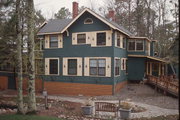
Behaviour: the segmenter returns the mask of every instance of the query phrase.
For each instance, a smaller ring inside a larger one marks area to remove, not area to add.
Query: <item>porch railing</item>
[[[150,75],[148,75],[147,78],[147,83],[152,84],[156,87],[154,88],[159,88],[163,90],[165,93],[167,92],[176,96],[178,96],[179,90],[179,86],[178,82],[180,82],[176,79],[175,78],[174,76],[162,76],[158,77]]]

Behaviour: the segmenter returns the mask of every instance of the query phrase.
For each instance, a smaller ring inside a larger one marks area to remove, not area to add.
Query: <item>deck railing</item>
[[[176,79],[175,78],[174,76],[162,76],[158,77],[150,75],[147,76],[147,81],[150,85],[151,84],[155,85],[156,89],[157,87],[163,89],[165,93],[166,92],[167,92],[176,96],[178,96],[179,89],[179,85],[178,82],[180,82]]]

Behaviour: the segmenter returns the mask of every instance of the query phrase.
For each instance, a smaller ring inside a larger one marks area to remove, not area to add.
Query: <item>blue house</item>
[[[43,85],[49,94],[57,94],[80,95],[110,95],[114,94],[120,90],[128,81],[135,81],[139,82],[147,75],[156,75],[154,76],[164,75],[166,72],[166,66],[165,61],[154,56],[154,44],[156,41],[151,40],[145,37],[139,37],[135,36],[127,30],[121,26],[114,22],[114,11],[109,11],[109,20],[101,16],[87,8],[86,8],[78,15],[78,3],[73,2],[73,19],[56,19],[50,20],[42,25],[38,35],[43,40],[44,44],[43,56],[45,65],[45,72]]]

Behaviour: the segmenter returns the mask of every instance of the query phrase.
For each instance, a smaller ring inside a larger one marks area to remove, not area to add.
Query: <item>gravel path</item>
[[[179,102],[178,98],[175,98],[171,96],[166,96],[161,93],[163,92],[160,92],[160,93],[156,91],[151,87],[147,85],[137,84],[129,84],[122,88],[121,91],[113,96],[96,96],[96,99],[101,100],[124,100],[129,99],[134,102],[139,102],[151,105],[157,106],[162,108],[173,109],[179,109]]]

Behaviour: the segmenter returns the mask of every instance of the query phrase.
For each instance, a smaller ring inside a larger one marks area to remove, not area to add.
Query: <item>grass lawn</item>
[[[64,120],[62,119],[61,119],[54,117],[38,116],[34,115],[21,115],[14,114],[10,115],[0,115],[0,120]]]

